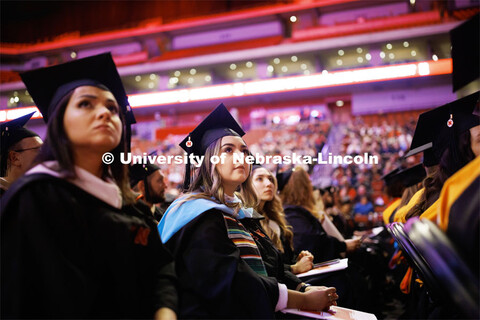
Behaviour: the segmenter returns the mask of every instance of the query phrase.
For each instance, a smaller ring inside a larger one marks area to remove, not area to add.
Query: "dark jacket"
[[[302,250],[309,250],[314,256],[314,262],[319,262],[339,258],[341,252],[345,252],[346,248],[346,243],[328,235],[323,228],[319,220],[315,217],[307,210],[300,206],[286,205],[284,210],[288,223],[292,226],[294,235],[293,237],[294,247],[297,254]]]

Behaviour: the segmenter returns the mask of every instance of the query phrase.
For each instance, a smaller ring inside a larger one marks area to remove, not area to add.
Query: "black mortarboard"
[[[200,156],[204,155],[207,148],[215,141],[225,136],[237,136],[242,137],[246,134],[241,127],[222,103],[213,110],[185,139],[178,145],[189,154]],[[187,163],[184,185],[184,190],[188,189],[190,182],[190,167]]]
[[[288,182],[293,172],[293,169],[289,169],[283,172],[277,172],[276,177],[278,185],[278,190],[281,191],[282,191]]]
[[[381,179],[384,180],[386,185],[390,185],[396,182],[396,175],[400,170],[400,168],[397,168],[382,176]]]
[[[419,164],[413,166],[409,168],[401,170],[395,174],[396,178],[396,179],[402,183],[405,188],[409,187],[418,183],[422,181],[426,176],[426,172],[424,167],[423,164],[419,163]]]
[[[43,116],[45,122],[47,123],[58,104],[66,95],[79,86],[97,86],[102,85],[106,87],[111,91],[120,107],[121,111],[125,116],[128,144],[130,139],[130,125],[136,122],[120,77],[115,64],[110,53],[105,53],[98,55],[89,57],[53,66],[29,71],[25,72],[20,75],[30,95]]]
[[[7,164],[8,154],[9,149],[18,142],[25,138],[32,137],[36,137],[39,135],[23,127],[30,119],[35,112],[31,113],[7,122],[0,124],[1,133],[0,150],[1,148],[0,157],[0,176],[3,177],[6,175]]]
[[[132,187],[136,185],[139,181],[146,179],[149,175],[153,174],[153,173],[161,168],[153,164],[135,164],[130,166],[130,182]]]
[[[410,150],[405,156],[405,158],[423,151],[424,155],[423,163],[428,167],[438,164],[443,153],[450,146],[455,143],[458,136],[471,128],[480,124],[480,117],[473,115],[474,108],[478,102],[479,92],[470,95],[424,113],[420,114],[416,127]]]

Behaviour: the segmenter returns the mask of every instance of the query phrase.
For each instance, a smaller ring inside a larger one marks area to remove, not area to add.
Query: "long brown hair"
[[[54,111],[50,116],[47,125],[47,134],[44,142],[37,156],[33,162],[32,167],[43,162],[54,160],[58,162],[60,168],[49,168],[60,173],[66,178],[72,179],[76,178],[74,158],[73,153],[73,146],[66,133],[63,123],[66,108],[73,94],[73,90],[61,99]],[[122,164],[121,161],[115,161],[111,164],[107,165],[102,162],[102,178],[112,178],[120,189],[121,191],[124,204],[131,204],[135,202],[135,196],[130,188],[129,181],[128,165]],[[124,113],[118,112],[122,123],[122,134],[120,143],[114,149],[110,151],[116,159],[120,159],[120,153],[127,153],[127,148],[126,127]],[[101,90],[110,91],[106,86],[98,85]]]
[[[261,221],[261,225],[266,232],[268,237],[271,239],[276,248],[282,252],[284,252],[284,248],[280,237],[274,231],[269,225],[269,221],[271,220],[277,223],[289,245],[293,251],[293,232],[291,231],[292,227],[289,225],[287,223],[283,209],[282,202],[280,198],[277,194],[278,187],[278,183],[276,179],[271,172],[266,169],[268,172],[270,181],[274,184],[273,197],[272,201],[266,201],[261,209],[259,204],[255,209],[266,218]],[[252,174],[253,177],[253,171]]]
[[[235,203],[230,203],[225,201],[225,196],[224,189],[222,185],[222,179],[216,168],[216,164],[213,164],[210,160],[213,155],[220,155],[221,143],[222,138],[219,138],[210,144],[206,150],[204,160],[195,174],[193,182],[191,183],[187,192],[188,196],[178,202],[177,206],[191,199],[203,199],[212,200],[218,203],[222,203],[228,207],[235,208],[241,204]],[[239,186],[239,188],[235,194],[240,198],[243,207],[255,208],[259,202],[251,180],[251,168],[250,166],[248,178]]]
[[[291,176],[288,182],[285,186],[280,195],[281,198],[284,205],[294,205],[303,207],[311,213],[317,218],[319,217],[313,193],[313,187],[308,174],[302,167],[296,167],[293,171]]]

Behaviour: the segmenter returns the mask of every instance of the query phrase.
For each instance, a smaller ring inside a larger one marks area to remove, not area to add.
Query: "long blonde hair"
[[[282,202],[286,205],[293,205],[300,206],[306,209],[314,216],[318,219],[319,215],[316,205],[313,193],[313,187],[308,174],[302,167],[296,167],[293,171],[290,178],[288,182],[285,186],[280,195]]]
[[[222,179],[216,168],[216,164],[213,164],[210,160],[213,155],[220,155],[221,143],[222,138],[219,138],[210,144],[206,150],[204,160],[194,175],[194,180],[190,185],[185,198],[178,202],[178,206],[189,200],[196,199],[205,199],[214,201],[225,205],[231,208],[236,208],[241,205],[238,203],[230,203],[225,201],[225,196],[224,189],[222,185]],[[242,202],[242,207],[249,207],[253,208],[257,206],[258,202],[257,196],[251,181],[251,167],[250,165],[248,178],[241,184],[235,194]]]
[[[269,177],[274,185],[274,189],[273,191],[274,195],[272,200],[265,202],[261,209],[259,204],[255,209],[258,212],[263,215],[265,219],[261,221],[261,225],[266,232],[268,237],[271,239],[276,248],[282,252],[284,252],[284,248],[281,239],[269,225],[269,221],[271,220],[277,223],[289,244],[291,249],[293,250],[293,232],[291,231],[292,227],[289,225],[287,223],[283,209],[282,202],[279,196],[276,194],[278,189],[278,184],[276,179],[271,172],[268,170]],[[252,173],[253,176],[253,170]]]

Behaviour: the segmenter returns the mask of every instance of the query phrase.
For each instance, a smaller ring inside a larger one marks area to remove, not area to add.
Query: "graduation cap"
[[[7,163],[9,149],[18,142],[26,138],[31,137],[38,137],[38,134],[23,127],[31,118],[35,112],[31,113],[1,124],[0,127],[1,131],[0,156],[0,176],[3,177],[6,175]]]
[[[135,164],[130,166],[130,182],[132,187],[134,186],[140,181],[144,180],[149,176],[161,168],[153,164]]]
[[[382,176],[381,179],[384,180],[386,185],[391,185],[396,182],[396,175],[400,170],[400,168],[397,168],[393,170]]]
[[[418,164],[413,166],[409,168],[403,169],[396,173],[396,179],[400,181],[403,185],[406,188],[416,184],[422,181],[426,176],[426,172],[424,166],[420,163]]]
[[[278,190],[281,191],[282,191],[288,182],[294,170],[293,169],[289,169],[283,172],[278,172],[276,173],[276,177],[278,185]]]
[[[178,145],[189,154],[193,154],[197,156],[201,156],[205,154],[207,148],[215,141],[225,136],[237,136],[242,137],[246,134],[241,127],[226,108],[222,102]],[[190,184],[190,167],[187,162],[184,185],[184,189],[187,190]]]
[[[443,153],[446,149],[455,144],[458,136],[471,128],[480,124],[480,117],[473,114],[474,109],[479,100],[479,92],[470,95],[447,104],[421,114],[419,117],[410,149],[405,158],[411,156],[423,151],[424,153],[424,165],[428,167],[438,164]]]
[[[21,77],[30,95],[43,116],[44,120],[47,124],[62,98],[63,98],[79,86],[96,86],[103,85],[113,94],[119,105],[121,112],[125,115],[126,123],[128,145],[130,140],[130,125],[136,123],[131,107],[129,105],[127,96],[115,64],[110,53],[105,53],[98,55],[89,57],[53,66],[29,71],[20,74]]]

